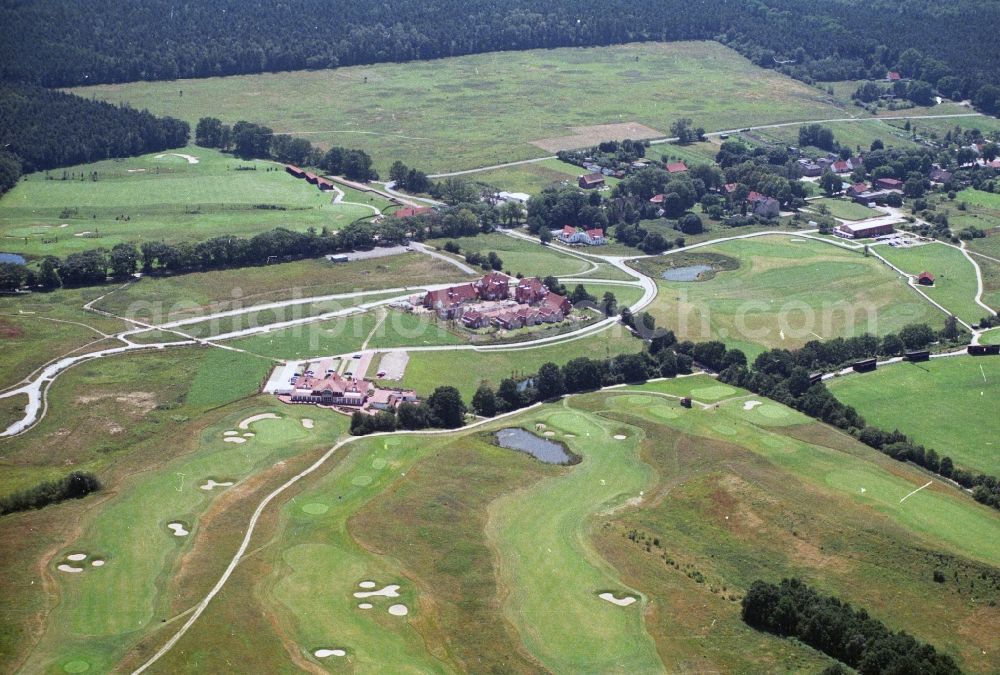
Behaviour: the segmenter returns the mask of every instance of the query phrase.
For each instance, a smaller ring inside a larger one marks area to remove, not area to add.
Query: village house
[[[929,175],[929,178],[932,183],[943,184],[950,182],[953,177],[953,173],[935,166],[931,171]]]
[[[483,328],[490,325],[490,318],[483,312],[476,310],[470,310],[463,313],[461,319],[463,326],[470,329],[476,329]]]
[[[461,317],[463,310],[462,304],[479,298],[474,285],[470,283],[429,292],[424,297],[422,303],[423,307],[436,312],[440,319],[450,320]]]
[[[848,187],[846,191],[847,196],[853,198],[868,192],[869,188],[867,184],[860,182],[861,183],[856,183]]]
[[[756,201],[753,210],[753,214],[759,217],[767,219],[772,219],[777,218],[780,214],[780,204],[777,199],[769,197],[765,197]]]
[[[583,189],[592,189],[604,186],[605,182],[605,176],[599,172],[595,172],[578,177],[578,186]]]
[[[478,298],[482,300],[503,300],[509,298],[510,283],[511,277],[498,272],[493,272],[484,276],[473,284]]]
[[[896,82],[901,81],[902,78],[900,73],[896,71],[888,71],[886,77],[886,81],[892,82]]]
[[[336,373],[328,373],[321,377],[307,375],[298,379],[288,397],[290,403],[297,403],[316,404],[326,406],[334,406],[341,405],[362,408],[370,393],[374,390],[374,385],[366,380],[344,377]]]
[[[667,163],[665,168],[668,173],[673,174],[681,173],[686,172],[688,169],[684,161],[677,162]]]
[[[518,303],[529,304],[535,304],[541,301],[549,292],[548,288],[537,277],[521,278],[515,289],[515,299]]]
[[[567,225],[557,234],[558,240],[566,244],[578,244],[594,246],[606,244],[606,239],[604,235],[603,229],[598,228],[584,229]]]
[[[807,158],[798,159],[798,165],[803,176],[810,177],[817,177],[823,174],[823,168],[818,164]]]
[[[875,181],[876,187],[887,190],[897,190],[901,191],[903,187],[903,182],[894,178],[880,178]]]

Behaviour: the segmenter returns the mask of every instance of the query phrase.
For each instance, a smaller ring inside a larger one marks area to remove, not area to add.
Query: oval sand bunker
[[[744,410],[751,410],[758,406],[762,405],[762,401],[751,400],[744,402],[743,407]]]
[[[617,434],[612,437],[616,440],[623,440],[627,439],[627,436],[622,434]]]
[[[92,567],[101,567],[105,565],[105,560],[101,559],[96,559],[91,562]]]
[[[304,429],[314,429],[314,420],[308,418],[304,418],[300,421]]]
[[[342,649],[319,649],[314,652],[314,656],[318,658],[326,658],[330,656],[342,657],[346,655],[346,651]]]
[[[366,610],[372,609],[373,605],[370,603],[359,603],[358,606],[359,609]]]
[[[230,443],[242,444],[246,442],[246,439],[241,437],[225,437],[223,440]]]
[[[606,592],[599,594],[599,597],[604,600],[620,607],[626,607],[634,603],[637,599],[633,596],[627,595],[622,598],[617,598],[613,593]]]
[[[66,564],[61,564],[56,567],[60,571],[74,574],[81,573],[84,569]]]
[[[172,531],[175,536],[180,537],[187,536],[189,533],[184,524],[180,522],[172,522],[167,525],[168,529]]]
[[[367,589],[375,588],[377,584],[373,581],[367,580],[361,582],[358,584],[360,588]]]
[[[388,608],[388,613],[394,616],[404,616],[408,614],[408,609],[405,605],[401,604],[394,604]]]
[[[85,560],[87,558],[87,554],[83,553],[75,553],[66,556],[68,560],[76,562]]]

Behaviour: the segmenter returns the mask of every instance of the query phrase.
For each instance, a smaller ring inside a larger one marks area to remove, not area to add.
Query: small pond
[[[521,428],[508,428],[497,431],[496,435],[497,443],[502,447],[528,453],[543,462],[553,464],[567,464],[573,462],[574,456],[568,453],[563,445],[540,437]]]
[[[17,254],[0,252],[0,263],[10,263],[18,265],[25,265],[26,261],[25,258]]]
[[[668,269],[662,273],[662,279],[670,281],[696,281],[703,273],[711,271],[713,267],[709,265],[693,265],[689,266]]]

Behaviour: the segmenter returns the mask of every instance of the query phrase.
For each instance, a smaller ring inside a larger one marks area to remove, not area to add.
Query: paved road
[[[467,264],[445,255],[422,243],[418,242],[412,242],[411,247],[433,257],[437,258],[456,267],[467,274],[474,275],[480,272]]]

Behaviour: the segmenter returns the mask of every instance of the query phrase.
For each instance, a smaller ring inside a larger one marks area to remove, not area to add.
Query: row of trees
[[[957,467],[950,458],[914,442],[898,430],[888,432],[869,425],[855,409],[840,402],[825,386],[822,381],[814,381],[810,373],[814,370],[829,370],[859,359],[897,355],[907,349],[921,349],[939,336],[925,324],[911,324],[900,331],[899,335],[887,335],[881,339],[868,335],[824,342],[812,341],[799,350],[774,349],[763,352],[748,366],[742,351],[735,358],[722,342],[697,343],[688,349],[686,344],[677,345],[677,351],[690,353],[697,363],[719,372],[719,380],[758,393],[848,432],[867,445],[897,460],[911,462],[971,490],[975,500],[1000,510],[1000,480],[996,477]],[[958,337],[959,333],[952,320],[941,333]]]
[[[214,117],[200,118],[195,130],[195,143],[202,147],[216,148],[224,152],[230,152],[243,159],[272,159],[279,162],[301,166],[315,166],[332,175],[342,175],[351,180],[361,181],[378,180],[378,175],[372,165],[372,158],[362,150],[333,147],[325,152],[313,146],[308,140],[284,134],[274,134],[272,129],[266,126],[240,120],[231,126]]]
[[[73,472],[62,479],[44,482],[33,487],[4,496],[0,496],[0,515],[21,511],[36,509],[66,500],[82,498],[91,493],[100,490],[102,486],[100,482],[93,474],[82,472]]]
[[[950,656],[937,652],[933,646],[920,642],[904,632],[893,632],[881,621],[871,616],[863,609],[856,610],[836,597],[822,595],[798,579],[784,579],[777,585],[759,580],[752,583],[742,601],[742,618],[749,626],[784,637],[793,637],[853,668],[862,675],[880,675],[884,673],[921,673],[925,675],[958,675],[962,672]],[[838,668],[830,672],[844,672]]]
[[[188,123],[169,117],[157,117],[146,111],[139,111],[127,106],[89,100],[73,95],[34,86],[0,82],[0,158],[0,194],[13,186],[20,174],[118,157],[131,156],[185,146],[188,142],[190,130]]]

